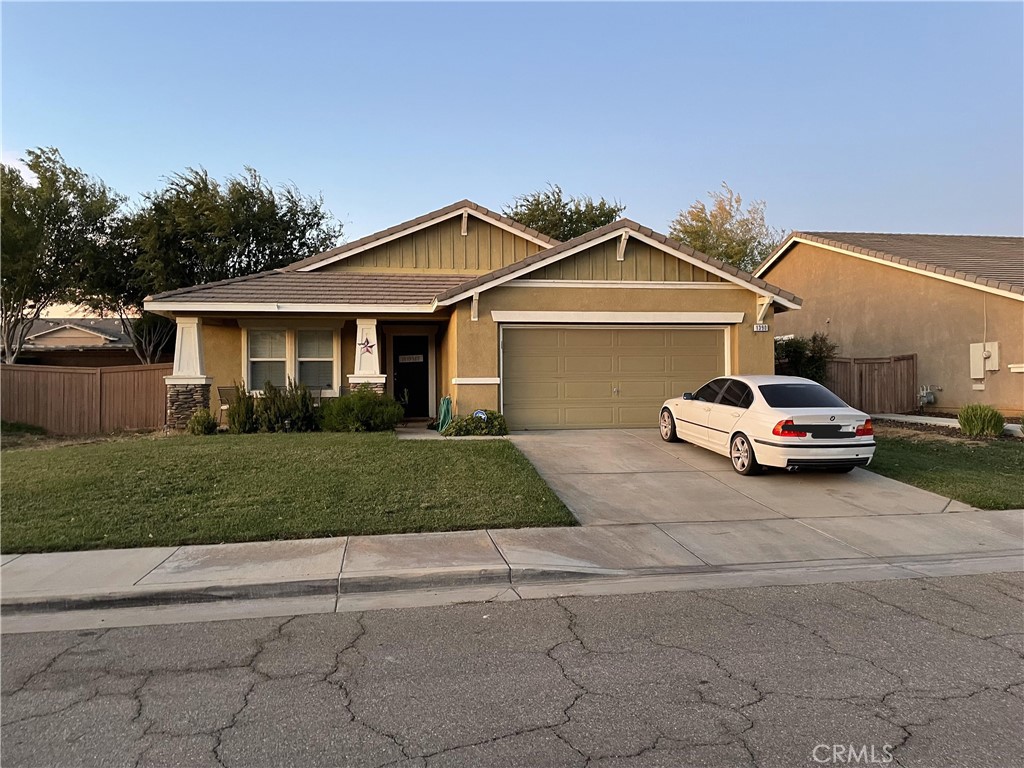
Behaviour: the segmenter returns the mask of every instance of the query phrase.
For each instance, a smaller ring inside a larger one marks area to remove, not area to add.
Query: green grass
[[[869,469],[883,475],[983,509],[1016,509],[1024,507],[1024,440],[997,440],[979,443],[876,437],[877,446],[875,455]]]
[[[3,453],[0,529],[0,550],[10,553],[250,541],[346,535],[575,524],[574,519],[521,453],[508,441],[400,441],[392,434],[314,433],[147,438],[45,449],[8,450]]]

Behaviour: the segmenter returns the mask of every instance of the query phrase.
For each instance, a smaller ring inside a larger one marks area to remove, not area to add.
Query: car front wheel
[[[676,430],[674,418],[671,412],[668,408],[664,408],[661,412],[659,426],[661,436],[664,441],[669,442],[679,442]]]
[[[755,475],[761,473],[761,467],[758,463],[752,446],[748,438],[743,433],[737,433],[732,439],[730,445],[730,457],[734,470],[743,476]]]

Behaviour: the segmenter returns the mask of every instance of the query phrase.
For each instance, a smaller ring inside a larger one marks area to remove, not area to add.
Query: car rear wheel
[[[754,450],[748,438],[742,433],[736,433],[730,443],[730,457],[734,470],[741,475],[755,475],[761,472],[761,465],[757,462]]]
[[[659,424],[659,428],[662,439],[667,442],[680,442],[676,432],[675,421],[671,412],[668,408],[664,408],[661,412]]]

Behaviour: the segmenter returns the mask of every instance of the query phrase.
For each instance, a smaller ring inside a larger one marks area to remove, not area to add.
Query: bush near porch
[[[0,536],[4,553],[253,541],[349,535],[512,527],[575,525],[575,520],[514,445],[506,441],[400,441],[392,434],[313,433],[265,433],[244,435],[176,436],[4,452]]]

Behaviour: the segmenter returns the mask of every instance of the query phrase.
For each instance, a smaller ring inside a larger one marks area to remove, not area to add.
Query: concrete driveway
[[[832,518],[939,513],[970,510],[968,506],[859,468],[848,474],[774,472],[752,478],[735,474],[727,458],[685,443],[664,443],[656,429],[642,430],[587,430],[517,433],[511,438],[583,526],[647,523],[704,523],[797,518]]]

